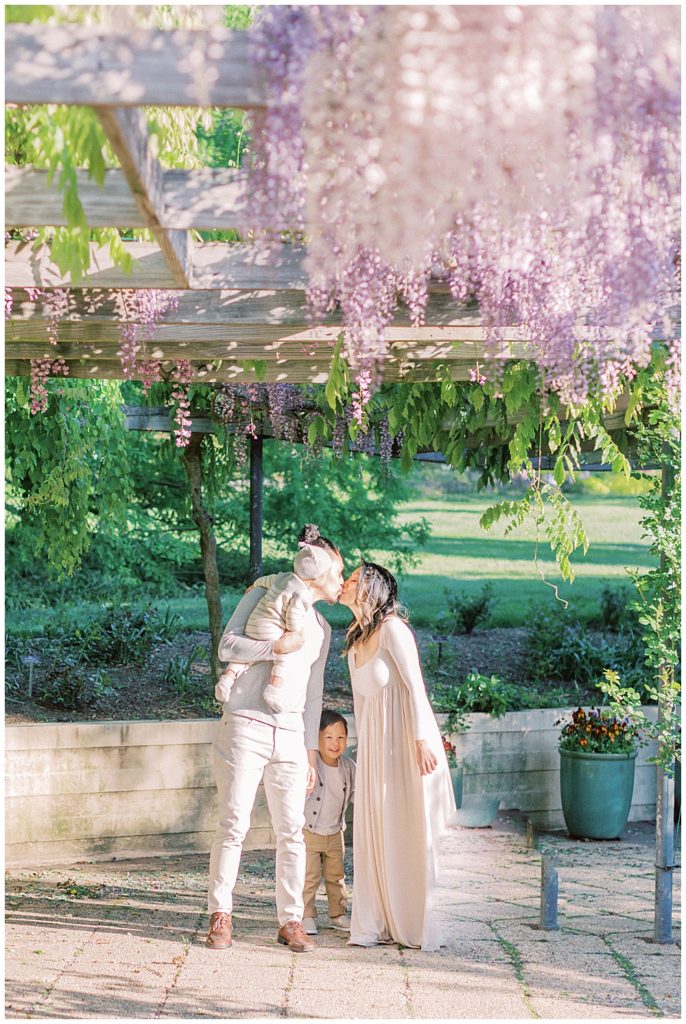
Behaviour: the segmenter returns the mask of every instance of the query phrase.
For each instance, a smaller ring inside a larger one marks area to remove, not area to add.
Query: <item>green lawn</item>
[[[431,535],[417,565],[400,579],[400,594],[415,625],[431,625],[443,609],[445,587],[476,593],[486,581],[492,581],[496,600],[492,624],[503,626],[526,624],[534,611],[556,606],[554,591],[541,580],[534,564],[535,543],[532,530],[522,530],[505,537],[503,526],[494,526],[487,534],[479,528],[479,516],[491,502],[490,498],[470,494],[411,501],[402,514],[408,518],[424,516],[431,522]],[[624,567],[647,569],[652,565],[646,541],[641,537],[640,512],[636,497],[584,496],[573,500],[583,520],[591,543],[587,555],[577,554],[573,559],[577,576],[572,585],[563,583],[544,537],[539,546],[539,564],[550,583],[558,584],[560,596],[570,602],[570,612],[585,618],[598,612],[601,589],[608,583],[630,585]],[[89,605],[74,608],[30,609],[7,615],[7,626],[15,635],[38,633],[48,622],[78,623],[88,616]],[[203,593],[155,603],[162,615],[167,608],[177,614],[186,629],[207,629],[207,613]],[[349,622],[349,613],[339,606],[322,610],[333,625],[342,626]],[[226,618],[242,592],[228,589],[223,592],[223,605]],[[368,556],[383,564],[388,554],[381,548]]]
[[[504,537],[504,526],[496,525],[486,532],[479,527],[479,517],[491,501],[486,496],[460,495],[448,498],[411,501],[403,514],[409,518],[423,516],[431,521],[431,536],[417,566],[408,572],[400,582],[401,596],[416,624],[430,624],[442,610],[445,587],[469,593],[477,592],[487,581],[492,582],[497,603],[494,609],[493,625],[522,625],[529,619],[532,608],[552,607],[557,603],[553,589],[542,581],[534,563],[535,541],[533,528],[522,529]],[[583,618],[595,614],[599,606],[600,592],[606,584],[630,584],[624,567],[647,569],[653,565],[647,543],[641,536],[640,509],[636,498],[584,497],[574,498],[574,504],[584,523],[591,544],[585,557],[580,551],[572,560],[577,575],[572,585],[563,582],[544,536],[539,544],[538,563],[548,582],[558,585],[560,597],[569,601],[571,611]],[[374,554],[383,563],[384,553],[380,551]]]

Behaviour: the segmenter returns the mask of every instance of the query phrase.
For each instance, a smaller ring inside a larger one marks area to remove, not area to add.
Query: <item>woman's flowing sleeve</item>
[[[435,732],[435,719],[427,695],[420,665],[416,642],[408,626],[399,619],[392,618],[385,620],[382,627],[385,632],[385,647],[395,663],[402,681],[409,691],[414,723],[414,731],[415,739],[429,741]]]

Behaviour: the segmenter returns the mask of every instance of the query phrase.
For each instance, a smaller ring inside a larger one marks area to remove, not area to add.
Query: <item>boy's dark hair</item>
[[[322,713],[320,723],[319,731],[322,731],[331,725],[338,723],[343,725],[347,736],[348,734],[348,725],[344,716],[337,712],[326,708]]]

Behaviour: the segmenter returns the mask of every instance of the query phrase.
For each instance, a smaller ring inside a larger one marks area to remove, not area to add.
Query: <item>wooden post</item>
[[[205,583],[206,598],[208,607],[211,642],[210,660],[213,682],[217,682],[223,666],[218,657],[218,647],[222,632],[222,610],[216,554],[216,540],[213,529],[214,521],[204,505],[202,491],[201,443],[204,435],[200,433],[193,433],[183,456],[184,467],[189,480],[192,505],[192,517],[199,531]]]
[[[262,528],[263,506],[263,436],[250,437],[250,543],[249,566],[249,584],[255,581],[262,573]]]

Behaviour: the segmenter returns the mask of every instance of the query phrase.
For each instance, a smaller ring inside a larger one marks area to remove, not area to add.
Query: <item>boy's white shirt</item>
[[[312,794],[307,797],[305,805],[305,829],[319,834],[326,835],[345,830],[345,814],[348,804],[354,797],[355,773],[356,768],[355,763],[351,758],[344,755],[339,758],[337,768],[332,768],[324,764],[320,754],[317,754],[317,780]],[[336,771],[341,782],[340,789],[336,784],[333,803],[329,803],[331,781],[336,779]],[[337,824],[333,826],[335,806],[331,804],[337,804]],[[326,815],[322,819],[322,811]],[[320,831],[323,827],[327,831]]]

